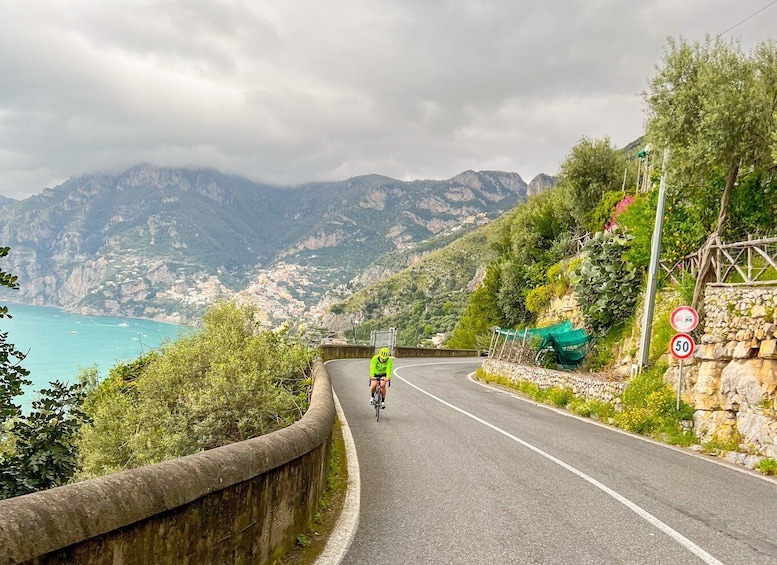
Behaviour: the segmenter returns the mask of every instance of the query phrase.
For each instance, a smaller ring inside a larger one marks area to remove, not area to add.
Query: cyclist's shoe
[[[386,406],[385,402],[382,402],[381,404],[381,408],[384,409],[386,408]]]
[[[374,405],[374,398],[372,397],[370,397],[370,399],[369,403],[371,406]]]

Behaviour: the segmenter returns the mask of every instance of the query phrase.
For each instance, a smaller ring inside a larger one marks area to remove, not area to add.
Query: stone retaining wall
[[[324,345],[319,347],[323,361],[335,359],[368,358],[372,357],[375,353],[375,349],[373,346],[351,345]]]
[[[593,375],[560,371],[490,359],[486,359],[482,366],[483,370],[490,373],[508,378],[516,382],[524,381],[533,383],[543,389],[553,387],[569,390],[574,394],[590,400],[598,400],[614,404],[617,408],[622,402],[622,395],[627,383],[619,381],[609,381]]]
[[[394,356],[398,358],[405,357],[476,357],[480,354],[479,350],[454,349],[440,348],[397,347],[394,349]]]
[[[235,564],[270,564],[296,542],[296,536],[309,527],[324,489],[335,413],[330,377],[320,359],[314,367],[314,385],[310,407],[299,422],[268,435],[145,467],[129,470],[41,492],[0,501],[0,565],[97,564],[123,565]]]
[[[684,400],[695,407],[694,422],[696,433],[701,441],[720,440],[741,440],[741,450],[767,457],[777,458],[777,286],[765,286],[757,287],[709,285],[705,293],[703,333],[693,359],[684,365],[682,395]],[[675,363],[666,374],[666,380],[676,387],[680,369]]]
[[[393,352],[394,357],[475,357],[480,354],[480,350],[436,348],[396,347]],[[335,359],[366,358],[370,358],[375,354],[376,350],[374,346],[350,345],[324,345],[319,348],[324,361]]]

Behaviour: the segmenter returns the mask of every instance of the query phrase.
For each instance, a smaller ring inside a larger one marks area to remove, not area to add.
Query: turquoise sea
[[[33,385],[26,388],[21,401],[23,411],[29,410],[34,391],[48,386],[49,381],[58,380],[73,383],[80,369],[96,365],[99,378],[104,378],[116,363],[130,361],[160,345],[164,339],[174,340],[188,330],[183,326],[140,319],[76,315],[53,308],[12,304],[6,304],[12,317],[0,319],[0,331],[9,331],[8,341],[27,355],[21,366],[29,370]]]

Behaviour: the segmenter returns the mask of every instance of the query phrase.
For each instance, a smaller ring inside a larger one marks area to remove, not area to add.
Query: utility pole
[[[667,167],[669,152],[668,147],[664,149],[662,169],[654,229],[652,236],[651,257],[648,277],[648,281],[642,325],[638,364],[640,370],[648,365],[650,341],[652,330],[652,325],[657,282],[657,275],[659,263],[665,203]]]

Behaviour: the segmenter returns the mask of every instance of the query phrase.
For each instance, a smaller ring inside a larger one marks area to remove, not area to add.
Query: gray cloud
[[[624,145],[642,134],[644,115],[640,97],[661,58],[668,35],[698,40],[721,32],[763,7],[767,0],[659,0],[523,1],[344,0],[335,3],[306,0],[265,0],[261,3],[233,0],[147,0],[143,2],[83,0],[67,3],[0,1],[0,194],[21,199],[78,174],[121,170],[142,161],[162,165],[211,167],[270,183],[291,184],[375,173],[401,178],[448,178],[468,168],[516,171],[528,179],[541,172],[554,173],[575,142],[584,136],[609,136],[616,145]],[[777,4],[723,36],[740,37],[746,49],[770,37],[777,21]]]

